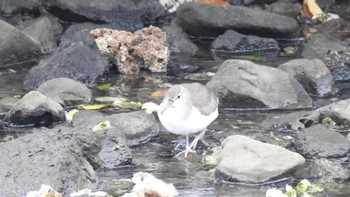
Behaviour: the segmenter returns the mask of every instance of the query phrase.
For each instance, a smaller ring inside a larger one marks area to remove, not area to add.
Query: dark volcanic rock
[[[62,19],[69,21],[78,20],[74,22],[88,22],[115,24],[122,26],[131,31],[138,29],[140,29],[148,24],[154,23],[165,14],[165,10],[163,6],[156,0],[131,0],[127,1],[123,0],[77,0],[73,1],[67,0],[59,0],[53,1],[51,0],[46,3],[50,9],[50,12],[58,16]]]
[[[299,132],[295,141],[295,147],[298,152],[308,158],[323,157],[329,158],[344,157],[349,153],[350,149],[350,143],[345,137],[338,133],[334,132],[322,125],[317,125],[307,128],[303,132]]]
[[[28,35],[29,35],[36,40],[39,44],[41,51],[43,54],[52,52],[53,51],[57,48],[54,25],[48,17],[40,17],[32,22],[32,23],[22,30],[24,32]]]
[[[303,86],[305,90],[309,93],[314,95],[323,97],[332,95],[336,92],[336,88],[334,82],[334,80],[330,72],[326,66],[324,62],[319,59],[295,59],[282,64],[278,68],[287,72],[293,75]]]
[[[65,112],[62,106],[58,103],[46,96],[37,91],[32,91],[27,93],[23,98],[16,103],[5,117],[4,120],[4,124],[9,127],[34,126],[48,126],[58,122],[65,121]]]
[[[56,190],[63,193],[63,196],[67,196],[71,192],[86,188],[91,188],[97,180],[95,176],[94,171],[88,160],[96,156],[100,149],[96,138],[83,132],[69,132],[58,129],[54,131],[47,131],[30,134],[5,143],[0,143],[0,183],[2,186],[0,189],[1,196],[16,197],[21,196],[25,196],[27,192],[37,190],[43,184],[49,185]]]
[[[185,3],[179,6],[176,17],[177,22],[183,29],[187,33],[194,36],[202,36],[206,37],[211,36],[218,36],[228,29],[232,29],[242,33],[253,34],[259,36],[269,37],[282,36],[286,36],[295,32],[298,26],[297,22],[292,18],[264,11],[237,6],[216,6],[207,4],[188,2],[190,3]]]
[[[70,34],[68,38],[63,37],[58,49],[49,57],[40,61],[39,65],[32,67],[24,82],[25,89],[32,90],[36,88],[44,82],[51,79],[64,77],[73,79],[81,82],[90,87],[94,85],[99,77],[103,76],[109,68],[109,63],[106,57],[103,56],[98,49],[92,36],[90,36],[86,29],[81,29],[73,34]]]
[[[269,38],[261,38],[256,36],[246,35],[241,34],[232,30],[228,30],[222,35],[221,35],[214,40],[211,45],[211,48],[214,53],[219,55],[222,54],[255,54],[260,55],[277,56],[280,50],[279,46],[276,40]]]
[[[13,26],[1,20],[0,21],[0,29],[1,33],[0,40],[0,68],[3,67],[27,61],[35,60],[40,53],[40,47],[36,40],[29,36],[24,33]]]

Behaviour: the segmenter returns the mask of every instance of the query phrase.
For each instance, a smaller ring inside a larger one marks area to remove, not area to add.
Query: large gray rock
[[[56,9],[60,11],[60,17],[65,20],[70,21],[75,20],[75,22],[92,21],[96,23],[100,23],[117,24],[126,28],[131,31],[138,29],[140,29],[148,24],[154,23],[157,19],[162,17],[165,13],[164,7],[160,4],[158,0],[141,0],[136,1],[114,0],[77,0],[73,1],[67,0],[51,0],[43,2],[51,9]],[[76,17],[72,17],[73,14]]]
[[[306,91],[310,94],[323,97],[333,95],[336,91],[336,89],[333,78],[329,70],[326,66],[322,60],[316,59],[308,60],[310,59],[295,59],[280,65],[278,68],[287,72],[293,75],[303,86]]]
[[[65,121],[65,112],[62,106],[58,103],[46,96],[37,91],[31,91],[25,95],[22,99],[15,103],[11,110],[8,112],[4,118],[4,124],[9,127],[37,126],[41,126],[43,125],[48,126],[58,122]]]
[[[189,2],[178,6],[176,18],[177,22],[183,29],[187,33],[194,36],[218,36],[228,29],[232,29],[242,33],[247,33],[265,37],[286,36],[296,31],[298,25],[296,21],[292,18],[268,12],[239,6],[215,6],[208,4]]]
[[[282,147],[257,141],[245,136],[238,135],[234,135],[225,139],[223,143],[223,149],[219,156],[219,163],[216,169],[215,174],[217,178],[233,181],[248,182],[257,183],[267,181],[290,171],[304,164],[305,160],[302,156],[297,153],[288,150]]]
[[[1,31],[0,40],[0,68],[3,67],[15,64],[22,62],[35,60],[40,52],[40,47],[38,43],[31,37],[9,24],[1,20],[0,21],[0,33]]]
[[[31,24],[22,30],[25,33],[30,36],[38,42],[41,50],[43,54],[53,52],[57,47],[56,39],[55,35],[55,31],[53,25],[48,17],[40,17]]]
[[[332,131],[328,128],[322,125],[314,125],[314,126],[307,128],[303,132],[299,132],[295,141],[295,147],[298,152],[308,158],[317,158],[322,157],[329,158],[344,157],[349,153],[350,149],[350,142],[343,136],[339,133]]]
[[[86,132],[75,132],[59,129],[55,130],[48,130],[41,132],[37,132],[29,134],[11,141],[0,144],[0,183],[1,185],[0,190],[1,196],[14,197],[25,196],[27,192],[40,189],[41,184],[45,184],[49,185],[56,190],[63,193],[63,196],[67,196],[72,192],[87,188],[92,188],[97,180],[95,173],[89,161],[96,156],[100,149],[98,139]]]
[[[216,75],[206,84],[220,94],[222,102],[222,107],[227,108],[261,108],[284,109],[311,108],[312,104],[312,100],[301,85],[299,84],[297,80],[287,73],[278,69],[270,67],[259,65],[247,60],[226,60],[220,67]]]
[[[211,48],[213,52],[219,55],[222,54],[257,54],[262,55],[277,56],[280,50],[279,46],[276,40],[269,38],[261,38],[256,36],[248,35],[244,35],[232,30],[228,30],[222,35],[221,35],[214,40],[211,45]]]
[[[37,90],[38,91],[54,100],[59,103],[63,106],[78,105],[78,104],[87,103],[91,102],[92,98],[92,93],[90,89],[80,82],[74,80],[69,78],[55,78],[57,79],[52,79],[45,82],[40,85]]]

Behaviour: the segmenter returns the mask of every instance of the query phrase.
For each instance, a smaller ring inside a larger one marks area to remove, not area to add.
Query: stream
[[[132,148],[132,164],[115,169],[103,170],[98,170],[96,175],[100,178],[93,189],[105,191],[114,196],[122,195],[130,190],[129,185],[125,183],[125,179],[130,179],[135,172],[147,172],[168,183],[172,183],[179,192],[179,196],[194,197],[200,196],[213,197],[221,196],[252,197],[265,196],[266,190],[276,187],[284,190],[286,184],[294,185],[303,178],[312,179],[309,167],[313,160],[307,158],[305,168],[278,178],[268,183],[256,184],[247,184],[227,182],[215,179],[214,166],[203,165],[201,153],[193,154],[187,159],[180,157],[174,157],[172,151],[177,141],[185,138],[168,133],[158,120],[160,128],[160,134],[149,142]],[[198,66],[198,70],[194,73],[179,73],[174,75],[160,74],[143,71],[137,76],[130,76],[119,74],[113,70],[102,83],[110,83],[111,87],[106,90],[99,90],[92,88],[94,97],[105,96],[110,96],[114,97],[121,96],[133,101],[144,103],[150,101],[158,103],[162,100],[151,98],[151,93],[168,87],[173,84],[189,82],[198,82],[205,84],[217,70],[222,62],[229,57],[222,58],[214,57],[207,51],[205,42],[200,44],[203,52],[200,57],[193,58],[176,54],[172,54],[169,64],[176,65],[187,65]],[[211,148],[219,146],[226,137],[237,134],[251,137],[258,140],[283,146],[288,149],[288,145],[292,143],[289,139],[285,139],[281,142],[277,141],[270,131],[263,128],[262,124],[266,119],[294,112],[298,110],[282,110],[225,108],[219,105],[219,117],[209,126],[204,139],[210,147],[200,144],[200,148],[203,154]],[[23,88],[23,81],[31,67],[22,64],[5,68],[0,68],[0,99],[9,97],[20,98],[27,93]],[[350,81],[337,81],[336,86],[339,91],[335,96],[324,98],[312,97],[315,109],[331,103],[339,99],[350,99]],[[267,57],[263,60],[257,62],[258,64],[275,67],[284,62],[298,57]],[[107,114],[129,112],[124,109],[105,109],[101,111]],[[29,130],[25,128],[12,128],[11,132],[15,138],[23,130]],[[348,188],[349,180],[338,184],[338,188]],[[342,162],[343,167],[350,169],[349,160]],[[8,136],[1,136],[0,142],[4,140]],[[1,113],[0,117],[2,120],[6,113]],[[341,189],[338,196],[342,196]],[[297,40],[297,45],[301,44]]]

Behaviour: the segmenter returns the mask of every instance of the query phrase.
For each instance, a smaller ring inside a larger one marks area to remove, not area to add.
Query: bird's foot
[[[177,157],[181,155],[181,154],[185,154],[185,156],[183,157],[187,158],[188,152],[195,153],[196,153],[196,151],[192,149],[186,149],[176,154],[175,157]]]

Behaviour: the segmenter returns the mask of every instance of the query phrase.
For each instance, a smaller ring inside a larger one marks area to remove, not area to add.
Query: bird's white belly
[[[217,118],[218,114],[218,109],[214,112],[208,116],[201,114],[198,109],[197,109],[193,107],[190,116],[185,119],[181,117],[181,111],[177,111],[177,109],[176,108],[172,108],[165,111],[162,115],[158,115],[159,118],[162,124],[166,129],[172,133],[179,135],[184,135],[193,134],[201,131],[207,127],[211,122]]]

